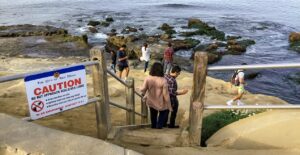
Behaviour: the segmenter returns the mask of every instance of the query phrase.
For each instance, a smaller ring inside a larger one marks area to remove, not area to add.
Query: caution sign
[[[35,120],[44,117],[73,108],[86,104],[88,100],[87,92],[86,73],[84,66],[77,66],[64,69],[47,72],[32,75],[25,77],[25,83],[27,95],[28,104],[30,112],[31,119]]]

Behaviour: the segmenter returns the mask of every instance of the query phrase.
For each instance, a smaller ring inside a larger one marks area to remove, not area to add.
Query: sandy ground
[[[256,149],[260,149],[261,154],[296,154],[300,151],[292,149],[300,148],[299,141],[300,135],[295,131],[300,129],[300,125],[295,125],[296,121],[284,121],[292,119],[292,116],[286,117],[289,111],[276,112],[272,111],[241,120],[224,128],[208,141],[208,144],[219,149],[201,149],[205,152],[211,154],[217,154],[224,151],[224,154],[254,154]],[[94,105],[91,104],[35,121],[34,122],[41,125],[52,128],[73,133],[96,137],[96,122]],[[54,68],[60,66],[81,62],[86,60],[86,58],[80,57],[71,57],[65,58],[61,57],[56,59],[16,58],[4,58],[0,60],[0,76]],[[23,80],[0,83],[0,112],[9,114],[18,117],[26,117],[29,115],[24,83]],[[225,105],[226,101],[233,97],[234,90],[229,83],[220,80],[207,77],[205,104],[212,104]],[[243,100],[247,104],[288,104],[279,98],[258,94],[252,94],[247,92]],[[114,79],[109,76],[109,94],[112,101],[125,106],[125,88]],[[187,94],[179,97],[180,107],[178,115],[177,123],[183,125],[187,124],[188,119],[189,103],[191,91]],[[113,125],[125,125],[125,112],[116,108],[111,106],[111,119]],[[168,154],[171,152],[184,152],[185,148],[176,148],[172,151],[168,148],[142,148],[136,147],[136,150],[144,150],[143,153],[148,154],[156,153],[163,154]],[[178,78],[179,89],[182,88],[192,89],[192,73],[182,72]],[[135,87],[141,86],[145,75],[141,69],[131,69],[130,76],[135,78]],[[286,135],[277,136],[278,132],[275,132],[281,130],[280,126],[294,128],[294,134],[288,134],[288,129]],[[88,92],[89,96],[93,96],[92,82],[90,74],[88,76]],[[136,95],[136,111],[140,111],[140,100]],[[250,145],[249,140],[256,140],[257,144],[264,144],[262,145]],[[294,144],[299,144],[295,146],[287,147],[292,137]],[[196,154],[197,150],[190,148],[185,150],[192,149],[189,154]],[[293,116],[300,116],[300,114],[294,111]],[[267,118],[268,126],[265,122],[262,118]],[[243,153],[234,149],[244,149]],[[138,117],[136,117],[136,122],[140,122]],[[241,134],[239,128],[244,128]],[[293,150],[281,150],[287,148]],[[208,110],[207,114],[213,112]],[[277,117],[285,119],[276,119]],[[235,131],[234,133],[228,131]],[[271,130],[274,132],[269,132]]]

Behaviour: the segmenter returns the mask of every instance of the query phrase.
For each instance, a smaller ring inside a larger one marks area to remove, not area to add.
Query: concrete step
[[[122,131],[117,138],[117,139],[123,143],[127,143],[136,144],[144,146],[179,146],[181,143],[181,129],[172,129],[166,128],[162,129],[142,128],[141,129],[137,129],[133,130],[127,129],[122,130]]]

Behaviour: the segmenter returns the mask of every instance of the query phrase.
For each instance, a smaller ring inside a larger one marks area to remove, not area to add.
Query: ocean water
[[[247,49],[246,53],[242,55],[228,55],[223,57],[222,60],[213,65],[233,65],[245,62],[249,64],[260,64],[300,62],[300,53],[288,50],[288,34],[293,31],[300,32],[300,0],[255,0],[251,1],[247,0],[71,0],[0,0],[0,25],[26,24],[49,25],[68,29],[70,33],[77,35],[88,33],[87,22],[90,20],[102,20],[109,16],[113,17],[116,21],[109,27],[100,29],[99,33],[93,34],[88,34],[91,42],[95,44],[105,44],[106,32],[113,28],[119,30],[127,26],[142,27],[145,34],[156,34],[161,32],[157,28],[163,23],[168,23],[175,27],[176,31],[183,31],[181,27],[187,25],[188,18],[198,18],[214,26],[223,31],[228,35],[236,35],[255,40],[256,44]],[[300,69],[270,69],[266,70],[260,70],[260,76],[252,80],[247,81],[246,89],[253,93],[262,93],[277,96],[293,104],[300,104],[300,85],[292,81],[289,77],[300,71]],[[209,75],[226,80],[230,78],[231,72],[209,72]],[[188,57],[191,51],[181,51],[176,54]],[[202,37],[194,37],[202,42],[209,42],[208,38]]]

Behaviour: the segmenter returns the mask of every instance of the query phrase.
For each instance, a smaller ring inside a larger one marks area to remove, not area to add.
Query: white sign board
[[[34,120],[57,113],[73,108],[86,104],[88,100],[87,92],[86,73],[84,66],[76,66],[68,68],[54,71],[53,71],[32,75],[25,77],[25,83],[30,114],[32,120]]]

